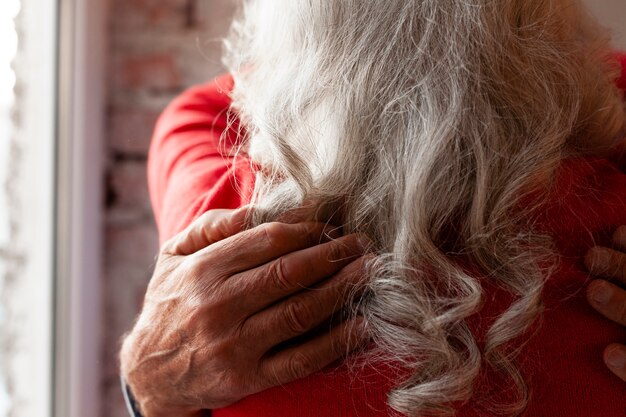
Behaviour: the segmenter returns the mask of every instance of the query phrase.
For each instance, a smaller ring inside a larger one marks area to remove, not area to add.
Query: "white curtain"
[[[15,417],[50,416],[51,405],[53,261],[52,254],[54,163],[55,66],[56,0],[0,0],[0,169],[0,297],[1,305],[0,360],[2,375],[0,394],[0,415]],[[6,67],[13,57],[16,80],[13,98],[13,75]],[[14,15],[19,11],[15,21],[19,35],[16,57],[16,29],[13,24]]]

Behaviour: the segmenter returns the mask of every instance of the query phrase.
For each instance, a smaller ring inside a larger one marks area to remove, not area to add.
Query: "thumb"
[[[253,207],[250,204],[236,209],[216,209],[207,211],[194,221],[184,230],[172,238],[164,245],[163,252],[173,255],[185,256],[190,255],[219,241],[234,235],[246,229],[247,225],[248,216],[252,214]]]

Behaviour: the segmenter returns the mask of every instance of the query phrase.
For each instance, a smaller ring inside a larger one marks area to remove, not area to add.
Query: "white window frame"
[[[102,240],[103,176],[105,93],[106,19],[108,6],[106,1],[59,0],[59,54],[58,103],[56,226],[55,333],[53,412],[54,417],[73,417],[96,416],[100,414],[101,384],[101,299],[103,295],[101,290]]]

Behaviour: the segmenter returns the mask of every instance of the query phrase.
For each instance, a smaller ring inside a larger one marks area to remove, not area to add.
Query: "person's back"
[[[223,411],[227,415],[246,415],[245,405],[261,398],[275,415],[294,413],[292,408],[278,412],[280,405],[299,407],[306,401],[322,415],[338,413],[331,408],[342,402],[328,393],[349,391],[359,404],[343,403],[354,415],[373,415],[366,398],[385,416],[390,412],[383,404],[410,415],[431,415],[473,398],[469,409],[500,407],[512,413],[522,411],[529,397],[528,386],[547,393],[529,415],[554,415],[553,411],[571,406],[581,415],[587,415],[579,384],[562,394],[552,381],[589,379],[591,365],[598,362],[587,349],[589,367],[567,375],[568,349],[581,353],[582,332],[596,327],[601,330],[587,341],[603,344],[617,337],[618,326],[599,323],[582,304],[582,254],[593,241],[582,236],[597,237],[624,221],[624,176],[614,165],[585,156],[612,147],[625,124],[624,103],[613,83],[616,73],[604,36],[575,1],[429,1],[373,1],[360,5],[342,2],[274,4],[272,14],[264,3],[252,1],[231,39],[227,61],[235,77],[234,105],[249,133],[243,149],[261,167],[255,186],[255,225],[274,220],[307,202],[313,220],[337,222],[347,233],[358,232],[371,236],[378,258],[368,266],[369,289],[356,310],[365,317],[374,340],[369,356],[386,364],[352,375],[346,372],[315,376],[289,387],[270,390]],[[623,387],[609,386],[609,374],[590,384],[589,395],[611,396],[600,415],[622,414]],[[561,317],[579,317],[577,339],[559,337]],[[518,344],[529,339],[529,357],[515,363]],[[545,317],[536,337],[530,338],[542,313]],[[598,222],[581,223],[578,219],[598,215]],[[551,377],[526,374],[548,369]],[[559,230],[560,221],[566,225],[566,235]]]
[[[574,416],[622,416],[626,409],[626,390],[602,364],[599,354],[603,346],[622,337],[623,330],[619,325],[605,320],[591,309],[585,300],[584,287],[589,278],[584,268],[583,256],[593,244],[609,244],[611,231],[618,225],[626,224],[626,175],[614,162],[597,157],[567,159],[560,168],[551,194],[537,218],[537,227],[553,238],[559,261],[558,269],[547,282],[543,292],[545,309],[540,322],[520,357],[521,368],[529,380],[532,392],[527,415],[535,417]],[[212,416],[264,417],[297,416],[389,416],[392,412],[386,404],[386,394],[393,387],[395,375],[393,368],[382,364],[351,368],[347,363],[298,381],[255,394],[229,407],[212,411]],[[491,285],[485,295],[485,303],[480,313],[470,319],[474,332],[481,334],[511,301],[511,294]],[[487,373],[476,394],[504,396],[511,386],[498,384],[493,374]],[[232,83],[229,75],[203,88],[215,95],[223,95],[222,106],[229,101],[227,96]],[[459,409],[458,417],[488,415],[473,401]],[[244,184],[254,180],[249,173],[237,179]],[[228,141],[236,141],[236,132],[231,129]],[[222,196],[236,192],[231,189]]]

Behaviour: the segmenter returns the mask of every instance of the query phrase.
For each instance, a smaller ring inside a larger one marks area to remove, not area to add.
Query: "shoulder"
[[[616,227],[626,223],[626,172],[621,160],[617,155],[620,149],[618,144],[612,154],[606,157],[588,156],[565,159],[557,170],[547,201],[540,214],[539,225],[543,230],[553,236],[558,246],[564,249],[569,248],[574,252],[582,250],[602,241]],[[620,66],[619,76],[615,84],[626,93],[626,52],[614,52],[613,57]]]
[[[168,107],[170,109],[183,108],[189,105],[204,103],[209,99],[215,106],[230,105],[230,97],[234,84],[233,76],[229,73],[224,73],[205,83],[190,87],[178,96]]]
[[[222,125],[226,126],[226,112],[230,107],[231,103],[231,99],[230,95],[234,85],[234,81],[231,74],[225,73],[206,83],[200,84],[187,89],[172,100],[162,113],[157,122],[155,133],[156,138],[170,133],[172,129],[202,121],[206,121],[208,116],[213,116],[212,120]],[[214,120],[217,115],[218,120]]]
[[[613,162],[605,158],[597,157],[579,157],[565,160],[558,169],[546,203],[539,215],[539,226],[554,238],[556,244],[563,250],[572,254],[583,251],[595,244],[606,240],[615,227],[626,224],[626,174]]]
[[[229,74],[224,74],[206,83],[189,88],[176,97],[161,114],[154,131],[148,155],[147,172],[150,197],[161,240],[165,240],[182,229],[201,213],[213,208],[236,208],[247,198],[253,180],[244,153],[234,151],[239,149],[240,141],[245,135],[235,112],[231,112],[231,92],[234,85],[233,77]]]

